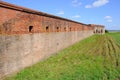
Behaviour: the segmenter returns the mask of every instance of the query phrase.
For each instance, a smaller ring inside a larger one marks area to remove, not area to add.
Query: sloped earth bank
[[[15,74],[10,77],[9,77],[4,80],[120,80],[120,33],[114,33],[110,34],[100,35],[95,35],[88,38],[84,40],[79,42],[74,45],[59,52],[55,55],[51,57],[44,61],[38,63],[19,72],[20,73]]]

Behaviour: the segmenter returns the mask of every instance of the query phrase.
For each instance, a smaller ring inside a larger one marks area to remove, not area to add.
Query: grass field
[[[59,52],[55,55],[51,57],[44,61],[38,63],[21,71],[15,75],[14,75],[11,77],[4,79],[7,80],[120,80],[120,33],[108,33],[110,34],[100,35],[95,35],[88,38],[84,40],[79,42],[74,45]]]

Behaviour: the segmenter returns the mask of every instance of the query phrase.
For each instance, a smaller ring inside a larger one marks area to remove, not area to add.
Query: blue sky
[[[100,24],[105,25],[106,29],[113,30],[120,30],[120,0],[5,0],[3,1],[7,2],[21,6],[29,8],[40,11],[44,12],[58,16],[66,18],[80,22],[88,24]]]

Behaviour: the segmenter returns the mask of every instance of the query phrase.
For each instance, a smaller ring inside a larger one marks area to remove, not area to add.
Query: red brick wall
[[[29,26],[33,26],[33,28],[31,32],[43,32],[42,25],[42,17],[37,15],[30,14],[18,11],[5,8],[0,8],[0,11],[2,11],[0,14],[1,18],[0,19],[0,29],[1,33],[10,33],[8,34],[13,33],[17,34],[20,33],[20,34],[23,33],[29,33]]]
[[[16,34],[31,33],[35,33],[50,32],[63,32],[68,31],[66,32],[71,31],[79,31],[83,30],[83,25],[79,23],[71,22],[73,21],[68,21],[60,19],[53,18],[44,16],[38,15],[33,14],[19,11],[6,8],[4,8],[0,7],[0,33],[3,34]],[[87,28],[90,26],[84,26],[84,30],[91,30],[91,28]],[[31,32],[29,32],[29,26],[32,26]],[[47,26],[47,31],[46,29]]]

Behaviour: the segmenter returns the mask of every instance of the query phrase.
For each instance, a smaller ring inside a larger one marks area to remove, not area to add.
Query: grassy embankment
[[[40,62],[34,65],[19,72],[18,74],[6,79],[7,80],[120,80],[120,33],[114,33],[110,34],[100,35],[95,35],[84,40],[80,42],[79,42],[72,46],[61,51],[57,54],[42,62]]]

